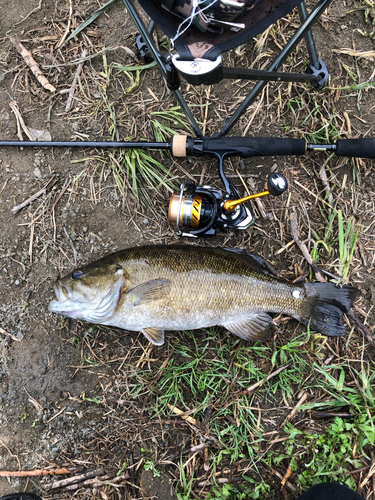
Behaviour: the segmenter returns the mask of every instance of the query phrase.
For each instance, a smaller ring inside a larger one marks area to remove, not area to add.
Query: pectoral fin
[[[254,341],[261,341],[269,339],[271,336],[271,332],[269,331],[269,327],[274,325],[272,318],[266,313],[262,312],[252,314],[245,320],[240,322],[222,325],[223,326],[232,333],[241,338],[245,340]]]
[[[155,345],[156,345],[160,346],[164,344],[164,330],[156,328],[145,328],[141,330],[141,331],[149,341]]]
[[[134,301],[133,305],[136,306],[152,301],[168,297],[171,289],[171,281],[167,279],[160,278],[143,283],[128,291],[127,293]]]

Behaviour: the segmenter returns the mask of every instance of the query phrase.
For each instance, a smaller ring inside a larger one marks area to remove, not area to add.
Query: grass
[[[179,106],[174,106],[165,111],[155,111],[150,113],[151,125],[156,141],[160,142],[164,142],[169,139],[174,135],[177,134],[179,129],[186,133],[187,131],[192,134],[190,126],[184,114]]]
[[[359,228],[353,216],[349,217],[344,221],[342,210],[338,210],[334,209],[329,211],[328,215],[324,216],[325,224],[322,231],[318,234],[317,230],[311,229],[314,240],[314,247],[311,251],[311,255],[315,262],[318,262],[319,256],[319,248],[323,248],[327,256],[331,258],[332,265],[341,278],[341,282],[345,283],[348,279],[349,272],[359,235]]]
[[[309,92],[304,91],[299,96],[287,99],[281,109],[281,113],[285,123],[285,128],[288,132],[293,131],[294,127],[291,124],[295,123],[299,130],[303,130],[302,137],[309,143],[315,144],[328,143],[335,143],[340,135],[336,114],[333,112],[328,112],[327,109],[315,100],[311,100],[311,96]],[[305,108],[308,107],[307,114]]]
[[[337,214],[338,216],[338,227],[339,257],[339,261],[341,270],[342,280],[345,281],[348,276],[351,263],[358,238],[359,233],[359,229],[356,228],[354,217],[349,217],[344,223],[342,212],[340,209]]]
[[[323,482],[338,482],[356,490],[356,483],[352,476],[347,474],[348,470],[361,468],[363,464],[359,458],[353,457],[353,450],[357,436],[361,436],[361,431],[356,423],[345,422],[342,418],[336,417],[332,423],[325,428],[323,432],[310,434],[297,429],[295,426],[289,425],[284,429],[289,438],[284,443],[284,452],[276,456],[273,452],[269,453],[268,459],[272,465],[276,466],[285,461],[289,464],[291,469],[296,475],[297,484],[304,490],[316,484]]]
[[[189,471],[181,454],[179,466],[180,474],[179,500],[190,500],[192,488],[210,478],[222,478],[223,470],[233,470],[241,482],[237,484],[214,485],[204,498],[209,499],[241,498],[246,499],[266,498],[273,488],[270,483],[261,478],[271,470],[285,469],[289,464],[293,472],[293,483],[299,492],[316,483],[332,480],[355,487],[353,476],[347,470],[360,469],[371,459],[369,446],[374,445],[374,400],[372,389],[375,382],[375,362],[367,363],[359,370],[350,363],[338,360],[335,364],[321,364],[330,354],[327,338],[305,330],[294,338],[277,340],[275,345],[257,343],[250,345],[234,338],[226,339],[212,329],[200,332],[185,332],[172,340],[173,356],[165,363],[163,359],[148,368],[133,370],[133,375],[138,382],[136,392],[129,391],[128,397],[134,399],[149,386],[154,403],[148,409],[151,420],[168,417],[173,419],[172,408],[176,407],[200,422],[198,429],[209,418],[204,436],[209,444],[209,475],[202,468],[202,456],[198,454],[193,471]],[[308,393],[307,402],[300,406],[303,418],[292,424],[286,420],[302,393]],[[249,387],[266,378],[268,374],[290,362],[290,367],[251,393],[244,392]],[[315,424],[321,429],[318,433],[308,417],[311,411],[332,412],[332,417],[325,426],[324,419],[315,419]],[[267,444],[281,436],[283,441],[276,447]],[[333,416],[336,411],[346,411],[346,419]]]
[[[167,167],[150,155],[145,150],[139,149],[130,149],[121,151],[117,157],[113,154],[109,155],[111,162],[111,167],[115,179],[121,193],[131,194],[136,201],[139,207],[141,200],[145,201],[148,206],[152,206],[152,198],[162,194],[162,188],[171,194],[176,187],[172,180],[172,175]]]

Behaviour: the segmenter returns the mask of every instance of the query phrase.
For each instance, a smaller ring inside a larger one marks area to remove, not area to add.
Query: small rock
[[[41,178],[42,176],[40,169],[37,167],[36,167],[33,172],[34,174],[37,178]]]

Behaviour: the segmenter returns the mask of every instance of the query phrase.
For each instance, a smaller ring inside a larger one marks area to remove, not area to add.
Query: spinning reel
[[[244,202],[267,195],[280,196],[287,188],[287,179],[279,173],[272,173],[268,179],[268,190],[242,198],[232,184],[228,183],[231,189],[230,193],[223,194],[220,190],[207,185],[203,186],[182,183],[180,195],[172,195],[169,206],[168,215],[169,224],[177,226],[177,235],[187,237],[201,237],[214,236],[217,229],[224,231],[230,229],[246,230],[255,220],[249,209],[243,205]]]
[[[83,147],[96,148],[136,148],[160,150],[169,150],[174,157],[201,156],[205,155],[217,158],[219,174],[225,188],[224,192],[211,186],[200,186],[193,184],[182,184],[180,194],[171,196],[168,214],[169,224],[177,226],[177,234],[181,236],[198,237],[215,236],[216,229],[224,231],[230,229],[247,229],[254,221],[254,217],[243,202],[266,195],[280,196],[287,188],[287,181],[280,173],[273,173],[268,177],[268,190],[242,198],[234,186],[228,180],[223,171],[224,160],[231,156],[246,158],[256,157],[304,155],[308,152],[321,151],[331,151],[338,156],[368,158],[375,159],[375,138],[337,140],[335,144],[309,144],[303,139],[256,137],[229,137],[218,135],[210,137],[191,137],[183,135],[176,135],[168,142],[149,142],[137,141],[133,142],[73,141],[0,141],[0,147],[60,147],[79,148]]]

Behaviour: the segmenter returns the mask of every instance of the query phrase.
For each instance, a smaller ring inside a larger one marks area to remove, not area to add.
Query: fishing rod
[[[170,142],[154,142],[138,141],[132,142],[110,141],[10,141],[0,140],[0,147],[40,147],[113,148],[134,148],[169,149],[173,156],[188,156],[194,154],[212,154],[226,152],[231,156],[236,155],[244,157],[292,155],[302,155],[309,151],[333,151],[338,156],[368,158],[375,159],[375,138],[337,140],[335,144],[309,144],[303,139],[276,138],[262,137],[237,137],[215,136],[203,138],[195,138],[184,135],[174,135]]]
[[[79,141],[0,141],[0,147],[29,147],[108,148],[129,149],[133,148],[167,150],[175,157],[200,156],[205,155],[217,158],[219,175],[224,185],[225,191],[205,185],[201,186],[190,183],[181,183],[179,195],[173,194],[170,200],[168,211],[169,224],[177,226],[177,235],[191,237],[215,236],[217,230],[246,229],[254,222],[255,218],[244,204],[246,201],[268,195],[279,196],[287,189],[287,181],[284,176],[276,172],[269,176],[267,190],[241,198],[237,190],[224,174],[224,160],[229,157],[238,156],[243,158],[294,155],[299,156],[311,152],[331,151],[338,156],[368,158],[375,159],[375,138],[337,140],[335,144],[309,144],[303,139],[256,137],[235,137],[215,136],[203,138],[195,138],[185,135],[174,135],[169,142],[155,142],[137,141],[133,142]]]

